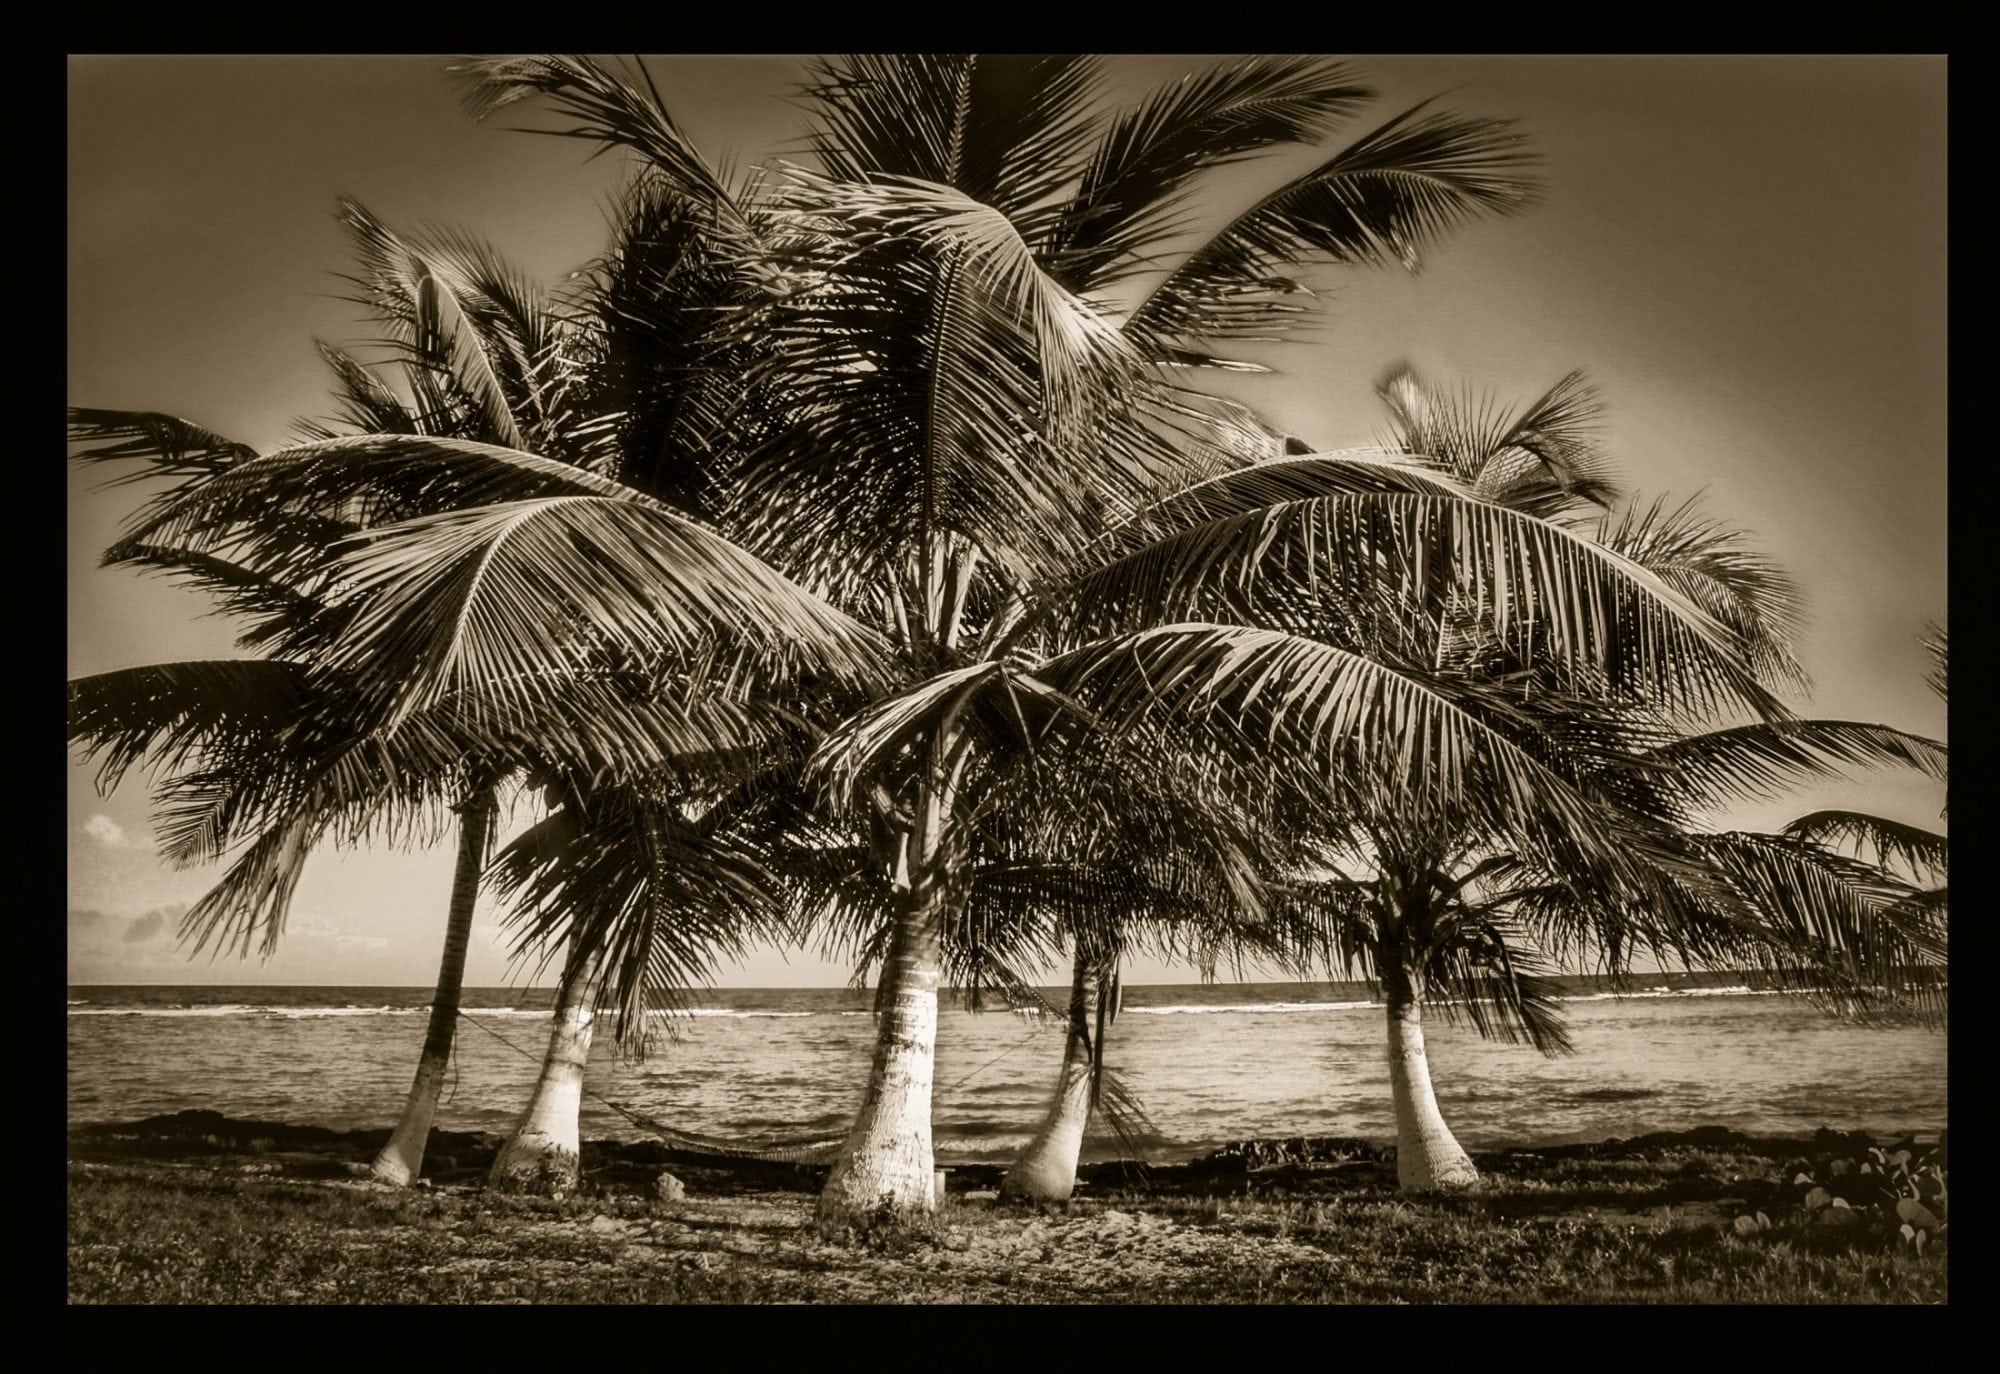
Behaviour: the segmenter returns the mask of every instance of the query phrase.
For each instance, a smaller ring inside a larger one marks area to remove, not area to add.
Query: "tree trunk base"
[[[1479,1182],[1478,1171],[1452,1134],[1439,1109],[1433,1090],[1419,1004],[1415,996],[1392,994],[1388,1000],[1388,1038],[1390,1078],[1398,1127],[1397,1168],[1399,1190],[1410,1194],[1461,1191]]]
[[[1024,1159],[1016,1163],[1002,1179],[998,1192],[1001,1200],[1038,1203],[1067,1202],[1073,1195],[1075,1187],[1074,1165],[1065,1171],[1057,1161]]]
[[[420,1072],[419,1082],[412,1095],[413,1100],[404,1117],[369,1167],[369,1178],[389,1185],[408,1187],[420,1176],[430,1137],[431,1106],[436,1101],[436,1091],[431,1091],[425,1096],[426,1088]]]
[[[934,909],[919,901],[900,920],[883,970],[876,1043],[866,1095],[820,1196],[816,1215],[823,1234],[850,1227],[867,1229],[886,1222],[923,1221],[937,1208],[935,1160],[931,1122],[939,972]]]
[[[936,1210],[936,1174],[928,1157],[907,1168],[881,1169],[882,1160],[878,1154],[868,1161],[878,1167],[837,1169],[818,1199],[817,1220],[822,1230],[897,1221],[908,1222],[927,1217]]]
[[[392,1157],[386,1150],[369,1165],[368,1177],[374,1181],[398,1187],[409,1187],[417,1177],[418,1168],[399,1156]]]
[[[1461,1150],[1456,1159],[1430,1160],[1419,1158],[1406,1160],[1399,1146],[1397,1166],[1399,1191],[1407,1193],[1432,1193],[1461,1192],[1474,1187],[1480,1182],[1480,1173]]]
[[[564,1198],[577,1191],[580,1180],[580,1159],[577,1151],[554,1143],[517,1139],[501,1152],[491,1169],[485,1186],[491,1191],[512,1195]]]

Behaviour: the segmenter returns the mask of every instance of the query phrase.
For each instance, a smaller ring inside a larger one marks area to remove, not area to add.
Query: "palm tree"
[[[1122,959],[1134,950],[1194,963],[1210,976],[1225,959],[1239,968],[1245,955],[1285,964],[1297,963],[1285,928],[1271,919],[1261,871],[1278,861],[1283,824],[1268,812],[1254,813],[1204,778],[1140,773],[1112,753],[1094,778],[1073,779],[1020,807],[1035,847],[1050,858],[1029,868],[1035,884],[1024,894],[1047,904],[1058,933],[1068,937],[1072,958],[1062,1058],[1051,1099],[1039,1128],[1001,1179],[1002,1197],[1058,1202],[1072,1195],[1084,1136],[1099,1106],[1109,1106],[1112,1128],[1130,1137],[1124,1118],[1143,1119],[1134,1101],[1115,1085],[1107,1065],[1108,1038],[1120,1001],[1119,970]]]
[[[257,457],[251,450],[168,416],[75,411],[71,438],[102,445],[76,455],[83,460],[147,459],[150,474],[182,478],[169,503],[155,503],[140,529],[106,558],[187,577],[223,595],[226,607],[253,618],[246,649],[290,637],[290,659],[226,665],[179,665],[109,674],[72,685],[72,738],[114,752],[100,783],[109,787],[131,762],[155,746],[174,762],[227,753],[244,766],[311,776],[324,771],[358,744],[351,730],[298,731],[300,697],[327,680],[308,671],[313,637],[303,629],[324,619],[324,607],[306,590],[216,555],[147,542],[198,487]],[[388,330],[401,394],[352,355],[322,345],[344,414],[335,424],[348,431],[520,443],[530,433],[542,450],[578,460],[589,457],[591,436],[565,355],[574,350],[576,332],[566,314],[477,240],[443,231],[429,241],[400,238],[355,202],[342,202],[342,217],[359,248],[361,300]],[[498,812],[497,785],[519,757],[521,741],[484,763],[476,751],[484,740],[463,738],[440,757],[457,795],[443,800],[459,815],[458,851],[442,958],[422,1053],[404,1112],[372,1168],[383,1181],[406,1184],[417,1175],[450,1057],[472,915]],[[310,843],[258,844],[246,864],[190,913],[187,929],[201,943],[217,932],[245,939],[261,923],[269,953]],[[257,560],[295,576],[306,573],[328,542],[423,497],[423,474],[416,473],[407,490],[376,501],[373,512],[334,499],[314,522],[287,516],[258,532]],[[422,762],[440,767],[434,743],[406,724],[365,742],[376,757],[399,760],[418,741],[430,748]],[[365,719],[380,697],[354,686],[321,705],[336,722]],[[199,828],[169,852],[183,863],[220,853],[224,837]],[[273,803],[272,837],[323,833],[327,821],[307,819]],[[304,432],[338,450],[339,429],[309,422]],[[720,717],[710,708],[697,749],[713,749]],[[266,777],[250,785],[266,798],[290,794]],[[265,731],[246,766],[243,730]],[[226,547],[233,541],[197,529],[194,538]],[[193,777],[210,780],[220,765],[212,758]],[[268,901],[261,907],[246,900],[246,883]],[[361,804],[350,791],[340,804]]]
[[[1291,914],[1313,930],[1342,976],[1371,975],[1381,984],[1387,1016],[1401,1186],[1414,1192],[1468,1186],[1478,1175],[1436,1106],[1421,1019],[1426,1003],[1469,1018],[1480,1033],[1524,1040],[1553,1055],[1570,1048],[1548,977],[1553,957],[1619,971],[1639,952],[1711,963],[1757,957],[1816,987],[1852,988],[1894,973],[1883,956],[1847,968],[1854,951],[1881,945],[1875,887],[1792,855],[1789,870],[1739,836],[1695,834],[1701,808],[1741,796],[1747,786],[1862,762],[1942,767],[1939,746],[1882,726],[1783,718],[1693,735],[1672,711],[1545,673],[1533,629],[1511,644],[1463,607],[1459,589],[1444,581],[1428,586],[1378,652],[1421,657],[1491,699],[1497,722],[1573,785],[1600,825],[1625,831],[1641,883],[1608,885],[1556,849],[1533,856],[1451,804],[1350,800],[1326,835],[1319,864],[1282,885]],[[1572,374],[1515,414],[1471,393],[1434,389],[1406,368],[1390,372],[1380,387],[1394,420],[1392,443],[1436,457],[1483,498],[1552,518],[1572,518],[1613,492],[1591,434],[1599,407],[1580,374]],[[1803,682],[1784,644],[1798,601],[1789,583],[1723,526],[1657,502],[1599,522],[1594,541],[1640,564],[1739,636],[1743,661],[1774,686]]]
[[[1385,808],[1435,798],[1536,855],[1593,868],[1607,887],[1644,887],[1648,876],[1564,776],[1496,724],[1496,703],[1416,656],[1378,653],[1412,601],[1442,586],[1502,645],[1534,644],[1555,687],[1593,686],[1692,713],[1772,708],[1733,631],[1638,565],[1546,520],[1480,500],[1435,466],[1377,454],[1299,455],[1256,463],[1217,439],[1216,408],[1160,377],[1223,361],[1215,347],[1281,330],[1299,309],[1293,263],[1401,261],[1456,222],[1526,202],[1521,153],[1503,126],[1417,110],[1395,118],[1259,202],[1146,285],[1202,171],[1284,142],[1316,141],[1362,94],[1342,69],[1300,59],[1235,64],[1100,118],[1089,59],[913,57],[822,63],[806,94],[821,173],[797,169],[759,200],[724,188],[653,97],[581,59],[490,60],[468,68],[480,110],[538,95],[587,124],[574,132],[635,148],[688,211],[690,249],[722,285],[716,328],[696,352],[754,403],[754,420],[721,404],[686,410],[676,452],[708,475],[713,525],[675,512],[635,464],[585,474],[517,449],[382,436],[270,456],[173,511],[192,530],[233,530],[275,501],[306,515],[425,476],[435,511],[360,532],[324,566],[341,625],[322,662],[389,682],[388,721],[467,692],[508,716],[561,711],[572,664],[715,664],[717,637],[767,682],[790,681],[826,722],[805,774],[829,822],[866,847],[887,890],[877,1044],[866,1095],[822,1197],[823,1218],[932,1206],[931,1054],[946,932],[964,921],[975,855],[972,818],[1037,756],[1092,736],[1144,763],[1201,758],[1240,788],[1282,766],[1302,805]],[[1117,321],[1103,296],[1123,285],[1144,293]]]
[[[578,1111],[597,1016],[615,1006],[620,1041],[643,1048],[650,1036],[649,1012],[678,1005],[677,990],[709,982],[719,957],[744,954],[757,940],[783,936],[786,901],[765,836],[773,827],[768,812],[787,813],[793,800],[768,771],[740,770],[734,778],[688,771],[612,785],[573,776],[550,779],[557,801],[546,818],[505,848],[494,865],[498,886],[512,898],[518,932],[515,957],[550,960],[559,947],[565,951],[551,1040],[533,1095],[516,1129],[494,1162],[487,1185],[498,1190],[559,1195],[575,1190],[580,1176]]]
[[[1429,387],[1408,367],[1390,371],[1377,386],[1396,423],[1383,445],[1393,451],[1422,454],[1438,462],[1474,497],[1540,515],[1556,515],[1580,502],[1601,499],[1610,488],[1590,434],[1596,418],[1595,401],[1580,372],[1567,376],[1515,416],[1499,411],[1489,399],[1466,397],[1454,404],[1439,404]],[[1079,937],[1072,989],[1072,1027],[1056,1098],[1044,1128],[1007,1178],[1006,1191],[1040,1200],[1060,1200],[1070,1195],[1089,1102],[1079,1088],[1085,1069],[1102,1056],[1101,1034],[1095,1044],[1083,1023],[1083,1010],[1100,999],[1106,971],[1102,957],[1087,954],[1092,942]],[[1410,1073],[1404,1056],[1393,1055],[1400,1101],[1431,1102],[1427,1075]],[[1401,1044],[1414,1042],[1421,1065],[1421,1030],[1412,1028],[1407,996],[1392,1030]],[[1276,828],[1265,826],[1264,863],[1282,865],[1284,861],[1270,840]],[[1557,1049],[1566,1043],[1557,1030],[1547,1031],[1543,1042]],[[1527,1003],[1532,1016],[1547,1000],[1536,990]],[[1246,414],[1238,422],[1256,429],[1262,424]],[[1510,986],[1527,991],[1532,985],[1518,980]],[[1535,1020],[1536,1034],[1544,1034],[1544,1020]],[[1486,1025],[1511,1025],[1482,1018]],[[1291,447],[1309,448],[1294,438]]]

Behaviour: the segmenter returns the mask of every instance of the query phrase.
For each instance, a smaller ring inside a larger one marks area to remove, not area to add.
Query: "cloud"
[[[417,983],[431,970],[406,970],[397,936],[347,930],[318,914],[302,914],[289,925],[275,959],[238,959],[230,948],[219,958],[208,957],[213,950],[197,952],[180,938],[180,921],[190,906],[185,902],[171,902],[131,915],[112,910],[69,907],[67,917],[69,983],[171,983],[214,984],[311,981],[358,984]],[[421,949],[423,961],[435,964],[435,948]]]
[[[390,942],[387,937],[354,935],[340,930],[323,920],[314,916],[290,922],[289,932],[291,936],[315,942],[324,942],[337,948],[373,951],[381,951],[389,948]]]
[[[167,974],[167,982],[188,965],[184,952],[177,948],[175,933],[178,917],[186,908],[185,902],[157,907],[138,917],[130,918],[96,910],[71,908],[67,913],[69,981],[154,981]]]
[[[152,848],[151,839],[143,834],[129,831],[107,815],[100,813],[90,816],[82,828],[86,835],[103,847],[115,849],[134,849],[147,850]]]
[[[129,843],[127,832],[116,822],[105,814],[94,814],[82,826],[86,834],[106,847],[120,848],[127,847]]]
[[[159,938],[166,933],[166,919],[161,912],[155,911],[130,923],[122,938],[123,942],[127,944],[145,943]]]

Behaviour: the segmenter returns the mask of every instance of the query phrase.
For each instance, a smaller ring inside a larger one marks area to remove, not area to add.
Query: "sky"
[[[1235,383],[1237,394],[1319,448],[1369,442],[1383,422],[1372,383],[1395,362],[1523,404],[1573,367],[1585,367],[1606,404],[1605,445],[1632,492],[1688,497],[1745,530],[1807,590],[1811,619],[1799,652],[1816,688],[1793,706],[1814,716],[1875,721],[1945,738],[1945,707],[1925,687],[1924,624],[1946,622],[1946,71],[1943,57],[1357,56],[1344,57],[1380,94],[1337,142],[1431,96],[1462,112],[1515,119],[1541,158],[1546,197],[1531,213],[1461,229],[1429,254],[1422,273],[1320,271],[1321,313],[1309,341],[1264,355],[1280,372]],[[556,281],[598,252],[620,163],[577,141],[508,131],[550,121],[520,107],[478,124],[465,115],[437,57],[70,57],[69,68],[68,404],[174,413],[263,449],[288,441],[293,420],[329,410],[313,339],[355,344],[369,335],[338,281],[346,259],[334,198],[352,195],[396,227],[436,221],[473,229],[543,280]],[[174,919],[204,892],[218,870],[173,871],[152,850],[143,771],[106,797],[71,752],[67,799],[68,981],[428,985],[434,978],[452,862],[448,851],[328,850],[309,862],[280,951],[268,960],[190,958],[174,941]],[[95,563],[147,488],[99,488],[104,473],[70,468],[67,507],[67,675],[74,677],[151,662],[237,655],[230,632],[196,593]],[[710,156],[748,164],[798,154],[794,56],[649,56],[667,107]],[[1743,808],[1718,822],[1758,829],[1823,806],[1855,806],[1936,828],[1943,789],[1921,779],[1876,776],[1820,785]],[[839,985],[848,970],[809,951],[767,950],[723,971],[723,986]],[[1232,168],[1212,181],[1205,205],[1216,223],[1325,153],[1305,148]],[[472,986],[550,980],[508,965],[499,914],[482,903],[465,976]],[[1155,55],[1112,63],[1117,100],[1213,59]],[[1133,981],[1191,980],[1191,971],[1144,960]]]

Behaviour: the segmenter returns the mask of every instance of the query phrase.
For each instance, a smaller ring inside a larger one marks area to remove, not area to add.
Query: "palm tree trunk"
[[[595,1017],[595,996],[599,980],[599,961],[594,958],[580,959],[573,946],[556,1007],[549,1046],[531,1101],[508,1143],[500,1151],[489,1174],[487,1186],[497,1191],[561,1197],[575,1190],[580,1176],[578,1118]]]
[[[1041,1128],[1003,1178],[999,1189],[1001,1196],[1038,1201],[1065,1201],[1073,1194],[1080,1151],[1092,1109],[1093,1051],[1088,1028],[1095,998],[1090,966],[1080,948],[1075,957],[1064,1058],[1052,1103]]]
[[[445,942],[426,1034],[412,1086],[397,1127],[371,1166],[372,1177],[389,1184],[408,1185],[420,1174],[429,1135],[454,1044],[470,930],[495,812],[495,795],[490,787],[477,790],[460,812],[458,852],[449,906]]]
[[[1441,1115],[1433,1092],[1422,1026],[1420,995],[1414,978],[1399,970],[1384,970],[1384,987],[1388,1016],[1389,1067],[1397,1126],[1397,1165],[1399,1189],[1410,1193],[1462,1189],[1478,1182],[1478,1172],[1455,1139]]]
[[[908,838],[906,852],[912,855],[902,908],[892,932],[878,996],[878,1034],[866,1096],[821,1195],[817,1212],[822,1223],[837,1226],[882,1210],[902,1214],[931,1212],[936,1206],[931,1115],[940,974],[939,933],[946,892],[936,843],[943,805],[933,795],[925,799],[917,833]]]

